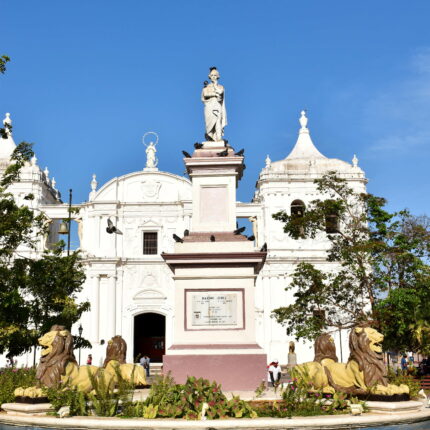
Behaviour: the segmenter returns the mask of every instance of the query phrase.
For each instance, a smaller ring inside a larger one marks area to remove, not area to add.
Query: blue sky
[[[193,142],[203,140],[204,125],[200,91],[210,66],[217,66],[221,74],[221,82],[226,88],[226,103],[229,122],[225,136],[236,149],[245,148],[247,169],[239,187],[238,198],[248,202],[252,197],[255,183],[267,153],[275,161],[286,157],[297,139],[299,111],[304,108],[308,109],[309,127],[315,144],[324,155],[350,161],[355,153],[369,180],[369,191],[387,198],[391,210],[407,207],[417,214],[429,213],[430,160],[430,34],[428,23],[430,4],[428,0],[297,1],[281,0],[250,1],[236,0],[209,2],[200,1],[90,0],[61,1],[0,0],[2,13],[0,53],[11,57],[7,73],[0,77],[0,113],[11,112],[15,141],[27,140],[34,143],[40,166],[49,168],[66,200],[68,188],[73,188],[75,202],[87,200],[92,174],[96,172],[99,186],[113,177],[143,169],[146,155],[141,140],[146,131],[156,131],[159,135],[158,155],[160,169],[182,175],[184,171],[181,150],[192,151]]]

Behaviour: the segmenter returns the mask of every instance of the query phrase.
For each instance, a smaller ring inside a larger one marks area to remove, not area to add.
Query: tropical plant
[[[45,388],[44,390],[49,401],[53,407],[56,413],[64,406],[68,406],[70,416],[85,416],[89,414],[89,410],[85,393],[74,388],[68,387],[53,387],[51,388]]]
[[[88,399],[91,403],[91,408],[93,413],[98,416],[108,417],[112,417],[120,414],[123,409],[127,409],[132,403],[134,386],[132,374],[131,381],[126,380],[122,377],[119,365],[114,366],[115,373],[115,377],[105,374],[101,368],[97,374],[92,374],[88,368],[88,373],[93,389],[88,395]]]
[[[190,420],[200,419],[203,412],[207,418],[214,419],[232,417],[240,418],[244,417],[253,418],[257,415],[250,405],[237,397],[228,400],[222,392],[220,386],[215,382],[210,383],[208,380],[202,378],[188,377],[185,384],[176,384],[170,375],[164,375],[155,380],[151,388],[148,398],[143,402],[136,402],[127,406],[123,411],[123,416],[135,416],[147,418],[184,418]]]

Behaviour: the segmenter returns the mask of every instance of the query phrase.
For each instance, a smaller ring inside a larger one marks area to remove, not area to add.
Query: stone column
[[[110,275],[108,278],[108,289],[107,293],[108,297],[108,318],[106,322],[108,329],[109,339],[116,335],[116,305],[117,307],[116,298],[116,283],[117,277],[114,275]]]
[[[92,334],[92,338],[93,342],[98,343],[100,340],[99,324],[100,318],[100,279],[99,275],[92,275],[91,278],[92,291],[91,296],[91,316]]]

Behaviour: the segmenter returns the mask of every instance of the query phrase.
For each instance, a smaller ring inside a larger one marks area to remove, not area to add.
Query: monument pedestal
[[[221,384],[226,390],[255,390],[266,377],[267,358],[263,349],[256,343],[254,290],[256,278],[266,258],[266,252],[255,252],[253,241],[249,241],[236,226],[236,187],[243,173],[243,156],[236,154],[232,147],[226,145],[224,141],[204,142],[202,147],[196,149],[191,157],[184,158],[187,171],[192,181],[193,197],[192,231],[175,245],[175,253],[161,255],[174,274],[175,288],[175,320],[173,343],[163,358],[163,370],[171,373],[177,383],[183,383],[188,376],[203,377]]]
[[[174,274],[176,292],[175,301],[175,315],[174,344],[167,350],[163,360],[163,371],[171,373],[177,383],[183,383],[188,376],[202,377],[220,383],[225,390],[254,390],[266,376],[267,357],[263,349],[255,341],[254,292],[254,283],[256,274],[264,261],[266,253],[252,251],[254,245],[241,236],[228,235],[232,241],[228,242],[225,234],[222,242],[192,242],[193,239],[200,238],[205,235],[201,233],[197,235],[191,234],[187,242],[176,244],[181,253],[162,255]],[[192,252],[200,249],[214,250],[206,253]],[[229,249],[233,250],[228,253],[219,251]],[[234,252],[241,248],[245,252]]]
[[[173,345],[163,359],[163,365],[166,372],[171,372],[176,382],[180,383],[184,383],[188,376],[202,377],[211,381],[215,381],[222,385],[223,390],[239,390],[254,391],[265,377],[266,373],[266,356],[264,352],[257,344],[251,345],[233,345],[229,344],[223,345],[204,344],[200,345]]]

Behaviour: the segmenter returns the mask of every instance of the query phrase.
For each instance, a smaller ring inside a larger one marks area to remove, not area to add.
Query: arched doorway
[[[165,337],[166,319],[163,315],[155,313],[143,313],[134,317],[134,357],[135,361],[138,356],[148,355],[152,363],[153,362],[162,362],[162,357],[165,353]]]

